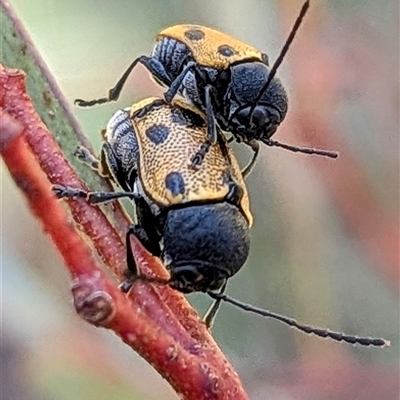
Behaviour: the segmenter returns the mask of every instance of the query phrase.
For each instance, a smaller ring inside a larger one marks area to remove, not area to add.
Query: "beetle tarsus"
[[[65,198],[87,198],[88,193],[81,189],[69,187],[67,186],[57,185],[57,184],[52,186],[52,190],[55,195],[60,199]]]
[[[82,146],[78,146],[75,150],[73,154],[78,158],[78,160],[87,165],[94,170],[98,172],[99,172],[99,168],[100,164],[99,161],[86,147]]]
[[[212,144],[210,143],[212,142],[207,141],[201,145],[199,150],[191,159],[191,166],[196,169],[198,169],[201,165]]]

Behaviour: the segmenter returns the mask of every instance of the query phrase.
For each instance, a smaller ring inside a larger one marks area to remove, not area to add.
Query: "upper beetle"
[[[207,134],[200,148],[196,150],[191,159],[193,166],[200,165],[209,147],[217,142],[217,124],[224,130],[232,133],[236,140],[248,144],[254,151],[253,159],[244,171],[245,176],[250,172],[258,154],[260,141],[272,146],[281,144],[270,139],[286,116],[288,105],[287,94],[281,82],[275,75],[278,67],[282,61],[309,6],[309,1],[305,1],[278,59],[270,69],[267,55],[252,47],[228,35],[207,27],[195,25],[177,25],[165,29],[157,35],[155,47],[151,56],[141,56],[132,63],[115,86],[109,92],[108,97],[89,101],[77,99],[76,104],[83,106],[89,106],[117,99],[129,75],[138,62],[142,63],[151,73],[155,80],[168,88],[164,96],[169,104],[179,93],[206,116],[207,124]],[[302,151],[312,154],[320,154],[335,157],[336,153],[301,148],[283,145],[283,147],[296,151]]]
[[[137,223],[131,226],[127,234],[127,256],[131,279],[138,275],[131,250],[129,237],[134,233],[150,252],[161,259],[171,274],[169,285],[185,293],[200,291],[206,292],[225,288],[227,280],[239,271],[247,259],[249,250],[249,232],[253,219],[249,206],[249,198],[239,165],[223,135],[218,135],[217,142],[204,157],[202,168],[192,169],[190,159],[191,155],[203,142],[208,133],[205,121],[195,108],[177,100],[170,104],[159,98],[148,98],[114,114],[106,127],[100,161],[93,160],[85,150],[81,149],[80,156],[100,170],[102,175],[111,177],[123,188],[125,192],[97,193],[85,193],[68,189],[59,191],[58,196],[89,196],[90,203],[97,203],[121,197],[131,197],[136,205]]]

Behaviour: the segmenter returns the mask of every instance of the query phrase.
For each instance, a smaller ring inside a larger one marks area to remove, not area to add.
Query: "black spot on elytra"
[[[146,129],[146,134],[149,140],[155,144],[157,145],[163,143],[167,138],[169,133],[169,129],[167,126],[163,125],[153,125]]]
[[[170,191],[173,196],[177,196],[180,194],[184,194],[185,190],[185,186],[184,181],[181,174],[178,172],[171,172],[166,176],[165,181],[166,188]]]
[[[205,35],[205,33],[200,29],[199,29],[194,28],[189,30],[184,33],[185,37],[192,41],[198,41],[204,39]]]
[[[226,57],[230,57],[234,55],[236,53],[235,49],[230,46],[226,44],[222,45],[220,45],[217,50],[219,54],[220,54]]]

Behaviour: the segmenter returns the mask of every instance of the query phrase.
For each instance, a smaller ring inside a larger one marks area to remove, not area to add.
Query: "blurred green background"
[[[288,91],[290,102],[289,115],[274,138],[283,142],[338,150],[342,156],[336,161],[300,155],[273,148],[263,148],[260,160],[248,181],[255,218],[251,256],[243,269],[229,284],[229,294],[244,301],[320,326],[365,336],[382,336],[392,341],[391,348],[373,349],[339,344],[298,333],[279,323],[244,313],[227,305],[222,307],[213,331],[217,341],[237,369],[252,399],[341,400],[395,400],[399,395],[399,67],[399,39],[398,2],[393,0],[365,1],[312,1],[311,9],[279,73]],[[69,279],[61,260],[38,222],[33,218],[2,163],[1,179],[2,359],[2,400],[176,399],[176,395],[154,370],[109,332],[87,325],[75,314],[69,289]],[[88,109],[78,109],[72,105],[74,98],[90,99],[103,96],[137,55],[150,53],[156,33],[165,26],[186,22],[204,24],[227,32],[263,50],[274,61],[301,6],[302,1],[242,0],[146,0],[102,0],[40,1],[10,0],[71,105],[72,110],[98,150],[100,146],[100,131],[114,111],[146,96],[161,93],[141,67],[134,73],[119,102]],[[202,295],[191,295],[190,299],[202,313],[210,302]],[[251,153],[237,145],[239,160],[244,164]]]

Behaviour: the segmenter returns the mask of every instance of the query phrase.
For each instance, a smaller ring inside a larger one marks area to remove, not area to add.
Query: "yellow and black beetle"
[[[222,134],[218,134],[216,143],[204,157],[202,168],[195,169],[191,167],[190,157],[207,136],[207,123],[197,109],[183,101],[175,100],[170,104],[159,98],[148,98],[126,109],[116,112],[107,125],[100,160],[95,159],[86,149],[81,148],[78,154],[81,159],[97,169],[99,173],[116,181],[124,192],[88,192],[56,185],[52,189],[58,197],[81,197],[94,204],[125,197],[133,199],[136,206],[137,222],[131,226],[126,235],[128,275],[126,281],[121,284],[121,289],[127,292],[135,280],[164,283],[184,293],[200,291],[206,293],[215,300],[205,317],[206,324],[210,326],[222,300],[245,310],[281,321],[306,333],[355,344],[381,346],[388,344],[384,339],[363,338],[308,326],[300,323],[293,319],[245,304],[224,294],[228,279],[239,271],[248,257],[250,243],[249,230],[253,222],[249,204],[249,198],[242,173],[230,147]],[[151,253],[161,258],[171,275],[169,281],[142,276],[136,267],[131,247],[130,235],[135,235]]]
[[[235,140],[248,144],[254,151],[254,156],[244,174],[249,174],[259,152],[259,140],[270,146],[281,146],[290,150],[336,157],[337,153],[295,147],[272,141],[271,137],[286,116],[288,100],[284,87],[275,74],[309,6],[309,1],[305,1],[290,35],[274,65],[270,69],[267,55],[252,47],[228,35],[207,27],[196,25],[177,25],[165,29],[156,36],[157,41],[151,56],[141,56],[132,63],[115,86],[109,92],[108,97],[89,101],[77,99],[76,104],[86,106],[117,100],[127,78],[138,62],[144,65],[151,73],[155,80],[168,88],[165,94],[165,100],[170,104],[178,93],[207,116],[208,134],[200,148],[194,151],[191,161],[193,166],[200,165],[207,151],[217,140],[217,124],[222,130],[232,133]]]
[[[185,293],[200,291],[206,292],[225,288],[228,279],[239,271],[247,259],[250,245],[249,230],[253,221],[249,205],[249,198],[239,165],[223,135],[218,135],[218,142],[209,150],[200,169],[192,169],[190,157],[207,135],[206,123],[198,111],[185,102],[177,100],[170,104],[159,98],[148,98],[127,109],[116,112],[107,125],[100,159],[97,163],[103,176],[110,176],[123,188],[124,192],[90,194],[90,202],[97,203],[121,197],[133,198],[136,206],[137,223],[131,226],[126,236],[128,268],[133,279],[138,275],[130,245],[130,236],[134,234],[153,255],[160,257],[171,274],[169,286]],[[72,189],[61,189],[56,193],[61,197],[73,196],[86,197],[86,193]],[[81,149],[81,159],[90,160],[85,151]],[[125,282],[124,288],[129,287],[129,282]]]

